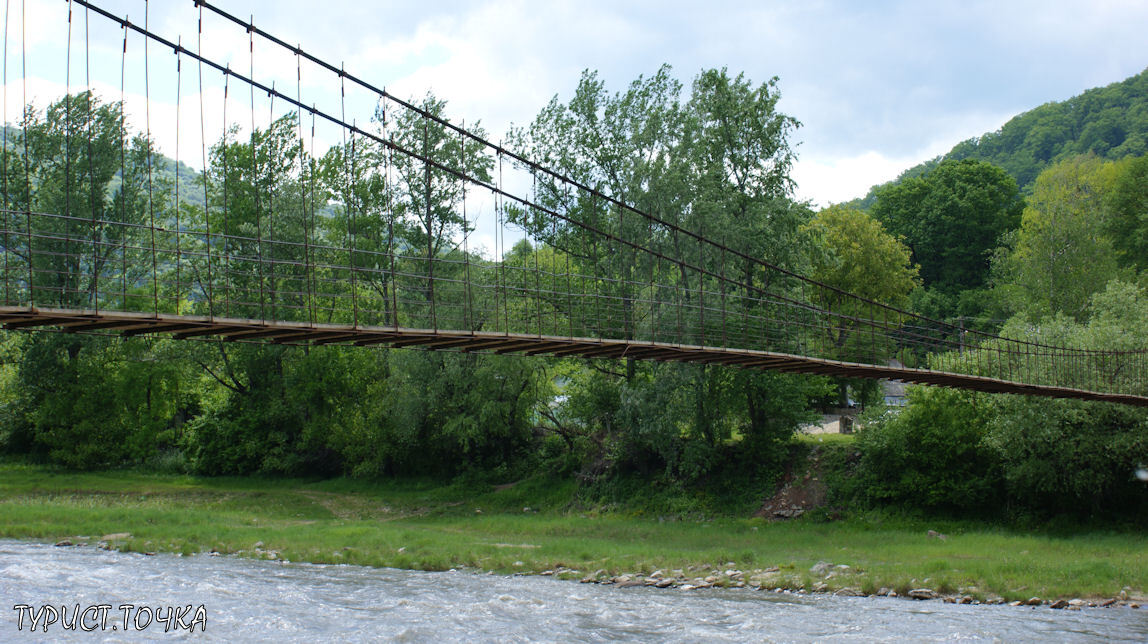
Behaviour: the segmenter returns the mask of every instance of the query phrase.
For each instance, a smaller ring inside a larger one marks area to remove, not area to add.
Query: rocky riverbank
[[[898,589],[883,587],[873,591],[864,590],[864,579],[845,563],[836,565],[822,561],[809,570],[808,578],[818,579],[807,588],[806,576],[784,571],[778,567],[743,571],[732,567],[702,571],[695,567],[665,571],[612,575],[602,570],[583,576],[576,570],[558,568],[540,573],[567,579],[577,579],[581,582],[626,588],[639,586],[678,589],[686,591],[713,588],[741,588],[783,594],[808,594],[815,593],[857,597],[872,596],[924,601],[937,600],[947,603],[973,605],[1045,606],[1051,609],[1080,610],[1084,608],[1106,608],[1120,605],[1139,610],[1145,599],[1129,596],[1127,588],[1114,597],[1099,599],[1051,599],[1032,597],[1026,600],[1007,601],[994,593],[982,594],[975,587],[964,588],[955,593],[946,593],[927,587],[929,580],[925,578],[921,587]],[[843,582],[861,582],[854,585],[843,585]]]

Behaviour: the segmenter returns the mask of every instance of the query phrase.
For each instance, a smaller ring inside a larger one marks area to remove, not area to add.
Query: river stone
[[[664,578],[657,581],[654,585],[657,588],[666,588],[671,586],[675,583],[673,579],[666,579]]]
[[[861,597],[865,596],[865,594],[853,588],[846,587],[838,590],[834,594],[835,596],[852,597]]]
[[[827,574],[833,564],[825,561],[821,561],[816,564],[810,568],[810,573],[814,575],[823,576]]]
[[[1052,603],[1048,606],[1053,609],[1063,609],[1069,606],[1069,602],[1063,599],[1060,599]]]
[[[973,604],[975,601],[973,597],[968,595],[965,595],[960,598],[959,603],[962,604]]]
[[[1076,599],[1069,600],[1068,604],[1071,606],[1075,606],[1079,607],[1084,605],[1087,603],[1083,600],[1078,598],[1074,598]]]
[[[1113,605],[1118,601],[1114,598],[1110,598],[1103,601],[1099,604],[1102,607],[1109,607]]]
[[[1024,605],[1033,606],[1038,606],[1042,604],[1042,600],[1038,597],[1033,597],[1026,601]]]
[[[57,547],[68,547],[74,545],[72,541],[66,539],[56,542],[55,545]]]
[[[909,589],[908,596],[914,599],[921,600],[927,600],[936,599],[939,595],[934,591],[927,588]]]

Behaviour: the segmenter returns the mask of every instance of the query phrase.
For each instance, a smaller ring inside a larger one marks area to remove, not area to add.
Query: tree
[[[569,104],[552,99],[529,127],[512,132],[511,141],[534,160],[627,204],[623,209],[601,197],[579,193],[539,173],[534,197],[544,206],[567,216],[574,224],[532,218],[526,209],[512,217],[536,242],[533,258],[546,261],[546,247],[571,260],[580,274],[596,276],[595,290],[620,305],[598,322],[624,338],[671,338],[675,341],[705,343],[723,337],[722,316],[698,312],[719,307],[761,306],[761,289],[785,290],[789,286],[752,259],[757,258],[792,268],[803,263],[804,241],[798,230],[810,211],[792,200],[789,173],[794,157],[788,138],[799,123],[778,111],[777,78],[758,85],[722,70],[706,70],[694,79],[688,100],[683,103],[681,85],[664,65],[654,75],[637,79],[623,91],[611,95],[595,72],[585,72]],[[806,389],[792,380],[754,372],[733,374],[719,367],[682,365],[654,367],[629,360],[622,374],[594,363],[568,387],[567,418],[577,419],[615,463],[661,463],[667,472],[701,473],[714,464],[724,439],[736,430],[756,446],[777,447],[772,437],[791,431],[797,421],[771,403],[781,400],[806,400]],[[673,293],[674,305],[694,319],[667,326],[659,308],[666,293]],[[577,222],[607,233],[612,239],[584,245],[585,233]],[[673,227],[698,233],[718,244],[701,244]],[[659,261],[654,253],[682,259],[680,263]],[[725,418],[715,420],[716,406],[730,410]],[[669,225],[656,224],[639,213],[648,213]],[[668,424],[640,419],[672,417]],[[666,332],[671,325],[685,338]]]
[[[1105,229],[1114,246],[1121,265],[1141,269],[1148,268],[1148,156],[1127,158],[1117,163],[1117,176],[1107,199],[1108,216]]]
[[[1115,180],[1115,165],[1092,155],[1070,158],[1050,166],[1037,177],[1033,196],[1028,200],[1012,251],[996,265],[1001,291],[1014,310],[1024,310],[1036,315],[1060,312],[1078,319],[1085,313],[1090,296],[1117,274],[1116,255],[1105,233],[1105,200]]]
[[[885,230],[881,223],[856,208],[842,205],[834,205],[822,210],[803,227],[803,231],[812,236],[825,252],[814,256],[812,276],[816,280],[867,299],[894,306],[904,306],[910,291],[918,285],[918,267],[911,263],[909,249],[896,238]]]
[[[917,267],[911,263],[909,249],[882,228],[882,224],[854,207],[835,205],[821,211],[801,229],[815,240],[822,252],[813,256],[811,277],[833,288],[816,289],[818,305],[837,314],[825,330],[829,346],[838,359],[877,362],[894,349],[883,338],[867,337],[855,340],[860,320],[878,316],[875,306],[841,292],[850,293],[880,304],[903,307],[908,300],[908,294],[919,284]],[[839,385],[839,404],[845,407],[847,382],[841,381]]]
[[[54,101],[43,114],[29,104],[24,113],[22,127],[4,153],[3,176],[6,229],[11,232],[3,240],[5,252],[15,261],[8,264],[10,283],[30,282],[26,301],[35,300],[37,304],[80,307],[96,305],[97,299],[114,300],[123,308],[136,308],[136,303],[128,300],[128,291],[146,277],[149,282],[152,262],[132,255],[138,237],[142,240],[152,205],[148,191],[151,145],[143,136],[129,136],[119,103],[104,104],[88,91]],[[23,218],[10,211],[37,213]],[[148,310],[152,304],[149,291]]]
[[[465,138],[437,122],[408,109],[399,111],[389,138],[396,146],[413,154],[396,153],[390,158],[396,176],[390,188],[393,198],[393,216],[401,242],[411,251],[403,254],[415,256],[410,258],[411,268],[425,278],[419,286],[408,285],[409,290],[417,290],[427,303],[424,320],[413,326],[463,328],[463,319],[447,322],[438,320],[437,301],[441,298],[458,302],[460,294],[435,294],[439,282],[456,276],[440,273],[449,269],[449,264],[440,261],[448,254],[457,254],[462,237],[473,230],[473,222],[466,221],[461,208],[465,193],[464,183],[454,173],[462,173],[489,183],[494,162],[482,144],[471,138]],[[418,107],[434,117],[443,118],[447,104],[428,93]],[[467,128],[480,137],[486,136],[478,123]],[[380,107],[375,119],[380,126],[384,125],[386,116]],[[453,173],[435,165],[451,169]]]
[[[929,173],[882,189],[871,212],[892,234],[903,239],[911,250],[913,261],[918,264],[924,286],[952,294],[965,290],[983,287],[988,275],[991,251],[995,248],[1001,235],[1019,226],[1023,202],[1015,181],[1003,170],[988,163],[972,160],[944,161]]]

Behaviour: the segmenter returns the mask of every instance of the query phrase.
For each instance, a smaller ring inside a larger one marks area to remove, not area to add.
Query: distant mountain
[[[908,169],[901,174],[895,182],[910,177],[920,176],[946,159],[960,160],[968,158],[987,161],[1004,169],[1015,178],[1023,191],[1028,192],[1037,175],[1048,165],[1067,157],[1090,152],[1107,159],[1118,159],[1128,156],[1142,156],[1148,153],[1148,68],[1139,74],[1104,87],[1091,89],[1063,102],[1050,102],[1012,118],[999,130],[961,142],[946,154]],[[872,187],[865,197],[851,203],[867,209],[874,203],[876,190],[887,184]]]

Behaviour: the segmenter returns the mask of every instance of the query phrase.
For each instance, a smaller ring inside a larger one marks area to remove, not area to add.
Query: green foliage
[[[1062,400],[1048,401],[1004,395],[994,402],[994,412],[985,441],[999,457],[1002,464],[1007,495],[1016,512],[1042,518],[1065,514],[1081,519],[1108,519],[1114,516],[1140,517],[1148,504],[1148,492],[1134,474],[1143,465],[1148,449],[1148,411],[1115,404]]]
[[[276,347],[218,347],[229,355],[219,374],[227,373],[224,393],[195,422],[187,442],[196,470],[208,474],[352,475],[370,477],[402,475],[449,477],[471,470],[510,468],[529,460],[535,399],[543,395],[544,373],[532,360],[416,352],[384,352],[325,347],[302,352]]]
[[[882,341],[879,346],[863,333],[856,333],[861,321],[876,313],[873,307],[843,293],[850,293],[876,302],[904,308],[910,293],[918,283],[918,268],[910,263],[910,250],[883,229],[881,224],[856,208],[834,205],[821,211],[801,229],[813,239],[820,252],[813,255],[811,277],[838,290],[822,289],[815,291],[814,299],[821,307],[841,313],[824,331],[833,355],[841,360],[878,361],[896,350]],[[839,378],[838,407],[848,405],[848,382]],[[854,387],[860,390],[865,386],[855,382]]]
[[[146,460],[159,449],[175,445],[179,423],[190,402],[183,393],[182,366],[161,361],[144,341],[122,341],[78,336],[46,334],[31,336],[21,349],[21,362],[12,384],[15,395],[4,421],[8,432],[5,448],[31,452],[59,464],[78,469],[90,469]]]
[[[1115,249],[1121,265],[1142,270],[1148,269],[1148,155],[1120,160],[1116,165],[1116,179],[1106,203],[1108,214],[1105,224],[1105,230]]]
[[[836,205],[821,211],[802,228],[816,239],[818,247],[824,251],[814,259],[811,277],[816,280],[871,300],[900,307],[906,304],[908,294],[918,283],[918,268],[910,263],[910,250],[885,230],[879,222],[858,209]]]
[[[1105,233],[1105,200],[1112,193],[1117,171],[1116,165],[1091,155],[1070,158],[1048,167],[1036,180],[1035,189],[1024,211],[1021,226],[1012,242],[1012,251],[995,261],[996,281],[1003,292],[1000,297],[1014,311],[1021,310],[1033,315],[1060,313],[1076,318],[1083,317],[1091,294],[1117,275],[1117,260],[1112,241]]]
[[[983,397],[969,392],[931,388],[910,388],[909,405],[900,411],[891,409],[859,431],[856,444],[861,457],[854,483],[857,494],[871,502],[945,513],[991,515],[1000,499],[999,485],[1000,469],[997,455],[982,444],[991,416]]]
[[[892,234],[903,239],[911,250],[914,262],[920,265],[920,274],[924,285],[948,293],[982,287],[988,274],[990,253],[996,246],[1001,235],[1019,226],[1023,204],[1015,180],[998,167],[979,161],[945,161],[927,174],[881,189],[871,212]]]
[[[858,435],[857,448],[863,454],[855,477],[845,486],[850,492],[873,503],[940,511],[999,513],[1009,518],[1043,520],[1059,517],[1088,521],[1138,518],[1148,504],[1148,488],[1134,476],[1137,469],[1144,466],[1148,445],[1148,411],[1124,405],[1006,395],[993,396],[940,389],[912,389],[909,407],[868,424]],[[1005,325],[1002,334],[1060,346],[1140,351],[1148,344],[1148,300],[1139,286],[1115,280],[1091,298],[1084,323],[1060,314],[1037,318],[1015,317]],[[1101,379],[1134,392],[1143,392],[1126,360],[1095,360],[1084,373],[1060,374],[1061,378]],[[1046,361],[1031,359],[1016,365],[1018,379],[1051,378],[1053,367]],[[990,344],[967,358],[964,364],[987,365],[993,360],[996,348]],[[1069,379],[1066,386],[1080,386]]]

